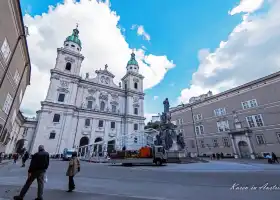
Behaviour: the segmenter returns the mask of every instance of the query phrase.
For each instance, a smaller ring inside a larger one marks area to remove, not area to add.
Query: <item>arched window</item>
[[[53,131],[52,131],[49,136],[49,139],[55,139],[56,133]]]
[[[103,111],[105,110],[105,103],[102,101],[100,105],[100,110]]]
[[[115,113],[116,113],[116,105],[112,105],[112,112]]]
[[[137,89],[138,89],[138,83],[136,82],[134,82],[134,88]]]
[[[72,63],[68,62],[67,61],[65,69],[69,71],[71,70],[71,64]]]

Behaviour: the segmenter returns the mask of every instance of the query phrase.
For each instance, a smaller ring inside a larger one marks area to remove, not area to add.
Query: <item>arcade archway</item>
[[[79,147],[80,147],[84,146],[89,144],[89,138],[85,136],[80,139]],[[83,157],[88,148],[86,147],[87,148],[81,148],[83,149],[80,148],[79,150],[79,154],[80,152]]]

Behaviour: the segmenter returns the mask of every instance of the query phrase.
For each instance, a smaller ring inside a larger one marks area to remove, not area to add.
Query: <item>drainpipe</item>
[[[195,126],[194,118],[192,105],[190,108],[191,108],[192,121],[194,133],[196,146],[197,156],[199,155],[199,150],[197,140]]]

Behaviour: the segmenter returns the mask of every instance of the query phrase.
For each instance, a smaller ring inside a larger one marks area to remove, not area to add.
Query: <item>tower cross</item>
[[[76,23],[76,29],[78,29],[79,23]]]

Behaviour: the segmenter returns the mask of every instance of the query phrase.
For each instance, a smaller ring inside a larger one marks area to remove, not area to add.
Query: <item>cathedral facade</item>
[[[44,144],[47,151],[51,154],[61,154],[64,150],[98,142],[103,144],[105,152],[109,143],[114,144],[116,139],[125,135],[137,133],[144,131],[144,104],[143,81],[144,77],[139,72],[139,66],[135,58],[135,54],[132,53],[126,67],[126,73],[119,84],[114,84],[114,76],[109,70],[107,65],[102,69],[95,71],[96,76],[91,78],[87,72],[85,79],[80,76],[80,71],[84,57],[81,53],[82,45],[79,36],[79,32],[76,27],[71,35],[67,37],[62,48],[58,48],[56,62],[54,69],[51,69],[51,75],[49,88],[45,100],[41,102],[41,110],[37,112],[37,123],[31,147],[31,153],[36,152],[39,145]]]

